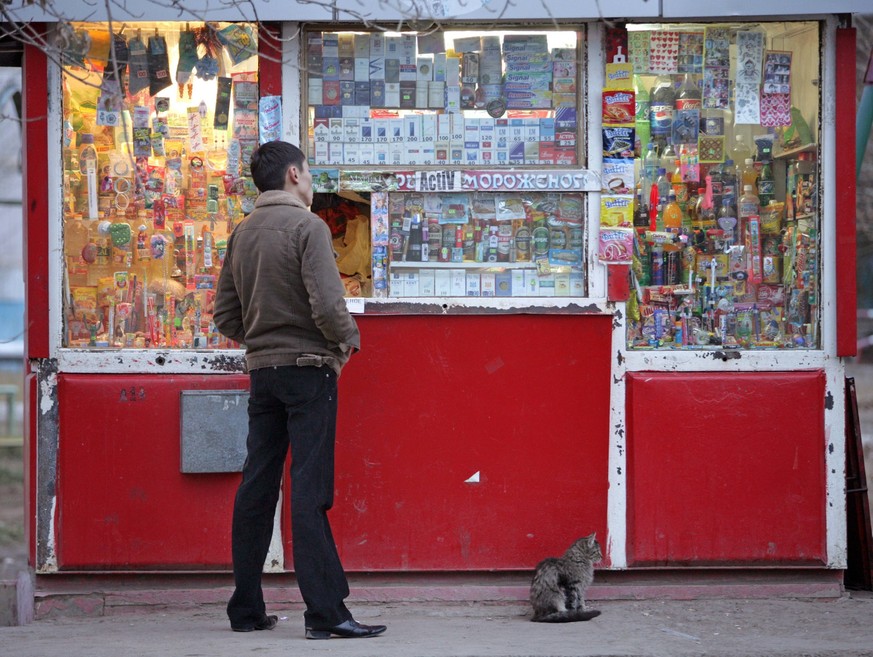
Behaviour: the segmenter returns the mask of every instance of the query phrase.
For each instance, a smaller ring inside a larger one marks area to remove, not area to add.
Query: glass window
[[[635,174],[633,215],[603,213],[601,234],[619,231],[633,235],[632,293],[628,306],[628,348],[819,348],[819,231],[821,218],[818,191],[820,36],[818,22],[791,23],[646,25],[634,26],[612,41],[607,58],[607,88],[604,92],[604,135],[614,126],[633,136],[634,151],[616,159],[605,158],[603,168],[626,165],[632,157]],[[635,101],[635,120],[610,112],[610,100],[629,94]],[[619,195],[604,195],[604,206]]]
[[[215,287],[229,233],[252,207],[257,193],[246,168],[259,138],[257,31],[251,24],[126,23],[121,30],[110,34],[107,24],[75,24],[70,31],[63,64],[63,103],[65,307],[65,347],[201,348],[230,346],[210,321]]]
[[[336,192],[343,198],[315,203],[313,209],[330,223],[338,219],[337,235],[343,236],[343,216],[371,219],[365,236],[357,228],[334,243],[354,255],[342,253],[340,267],[351,295],[407,298],[584,296],[585,231],[584,204],[585,175],[581,173],[583,124],[578,102],[582,81],[581,32],[568,30],[534,31],[484,29],[425,33],[339,31],[306,33],[305,55],[309,125],[309,153],[318,192]],[[373,258],[362,261],[355,256],[355,245],[365,242]]]

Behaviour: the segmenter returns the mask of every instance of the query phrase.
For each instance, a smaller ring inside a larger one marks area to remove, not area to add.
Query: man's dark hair
[[[254,151],[251,157],[251,171],[254,184],[261,193],[270,190],[283,190],[286,172],[290,166],[295,166],[299,169],[303,168],[305,157],[302,151],[298,147],[283,141],[271,141],[262,145]]]

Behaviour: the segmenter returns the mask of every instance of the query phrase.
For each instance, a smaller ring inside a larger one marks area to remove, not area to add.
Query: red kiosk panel
[[[337,460],[337,506],[330,517],[347,570],[455,570],[532,568],[544,556],[561,554],[572,540],[595,530],[605,546],[608,458],[611,317],[607,316],[447,316],[361,317],[362,351],[354,356],[342,375]],[[290,542],[285,555],[291,564]]]
[[[185,390],[229,390],[248,389],[247,375],[215,375],[211,376],[62,374],[58,376],[59,420],[58,483],[56,522],[58,565],[60,569],[201,568],[225,568],[230,562],[230,528],[234,493],[239,481],[239,473],[217,474],[183,474],[180,470],[180,391]]]
[[[632,566],[666,566],[722,564],[757,565],[822,565],[826,563],[824,429],[825,375],[821,371],[771,373],[631,373],[627,380],[628,440],[628,564]]]

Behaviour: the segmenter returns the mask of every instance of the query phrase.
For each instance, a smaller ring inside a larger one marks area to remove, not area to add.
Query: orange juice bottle
[[[678,233],[682,227],[684,214],[681,207],[677,201],[675,192],[671,190],[668,195],[668,201],[663,212],[663,225],[665,230],[672,232]]]

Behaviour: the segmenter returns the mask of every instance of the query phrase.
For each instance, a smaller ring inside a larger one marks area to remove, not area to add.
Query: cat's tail
[[[588,621],[602,614],[599,610],[589,610],[577,609],[568,611],[554,612],[541,616],[534,616],[531,621],[538,622],[560,623],[567,622]]]

